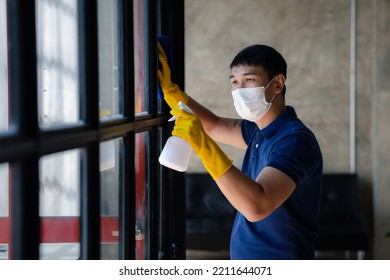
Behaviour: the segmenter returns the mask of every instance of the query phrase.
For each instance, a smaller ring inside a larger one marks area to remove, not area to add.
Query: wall
[[[356,85],[355,98],[351,100],[350,89],[350,49],[351,0],[319,0],[315,1],[305,0],[241,0],[185,1],[186,33],[186,92],[216,113],[224,116],[237,117],[232,102],[228,78],[230,73],[228,66],[233,58],[242,48],[255,43],[267,44],[276,48],[285,58],[288,64],[286,103],[294,106],[299,116],[315,133],[321,146],[324,158],[324,172],[349,172],[356,169],[360,181],[362,212],[365,223],[373,229],[375,236],[374,248],[371,257],[381,259],[390,259],[390,241],[383,238],[386,228],[390,229],[390,204],[389,175],[385,173],[389,165],[389,142],[385,136],[389,134],[390,130],[386,123],[388,119],[389,87],[389,39],[383,34],[388,33],[389,19],[389,0],[358,0],[356,18]],[[243,155],[243,151],[221,146],[233,158],[236,166],[240,167]],[[201,173],[204,169],[199,159],[193,154],[189,171]],[[355,102],[356,115],[351,118],[351,107]],[[350,141],[352,134],[353,146]]]
[[[373,145],[373,180],[374,208],[375,242],[374,247],[375,257],[379,259],[390,259],[390,239],[385,240],[383,237],[384,232],[390,231],[390,176],[389,172],[390,162],[390,140],[389,142],[390,128],[389,124],[390,116],[390,82],[389,78],[390,72],[390,54],[389,50],[390,42],[389,32],[390,22],[390,1],[386,0],[375,0],[374,27],[374,51],[375,63],[373,76],[374,82],[372,93],[373,104],[371,113],[372,117],[371,125],[373,129],[372,133]]]

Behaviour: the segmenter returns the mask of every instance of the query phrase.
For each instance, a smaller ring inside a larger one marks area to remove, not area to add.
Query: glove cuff
[[[178,103],[181,101],[185,104],[187,104],[189,96],[184,92],[180,90],[180,89],[176,84],[172,84],[175,86],[173,86],[168,90],[165,92],[164,93],[164,98],[167,103],[171,109],[175,109],[179,108],[179,107]]]
[[[206,150],[203,146],[200,152],[199,150],[198,155],[201,159],[204,166],[208,172],[212,177],[215,180],[224,174],[233,164],[233,160],[228,157],[222,150],[214,141],[210,139],[213,142],[208,142],[209,146]],[[211,143],[211,148],[210,146]]]

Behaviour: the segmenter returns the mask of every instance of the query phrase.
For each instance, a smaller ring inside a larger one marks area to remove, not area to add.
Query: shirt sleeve
[[[318,146],[312,138],[310,134],[301,131],[296,133],[288,135],[277,143],[277,148],[271,153],[268,165],[278,169],[287,174],[297,184],[306,178],[311,176],[319,166],[320,164],[319,158],[321,157],[319,153]]]

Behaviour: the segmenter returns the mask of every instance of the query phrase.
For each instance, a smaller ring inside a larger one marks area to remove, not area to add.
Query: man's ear
[[[275,93],[279,94],[280,93],[281,93],[285,85],[286,79],[284,75],[282,74],[278,74],[275,78]]]

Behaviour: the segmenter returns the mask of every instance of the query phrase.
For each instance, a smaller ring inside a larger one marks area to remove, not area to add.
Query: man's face
[[[230,82],[232,91],[238,88],[248,88],[265,86],[269,83],[269,78],[267,74],[264,69],[260,66],[252,66],[241,65],[237,66],[234,66],[231,71]]]

